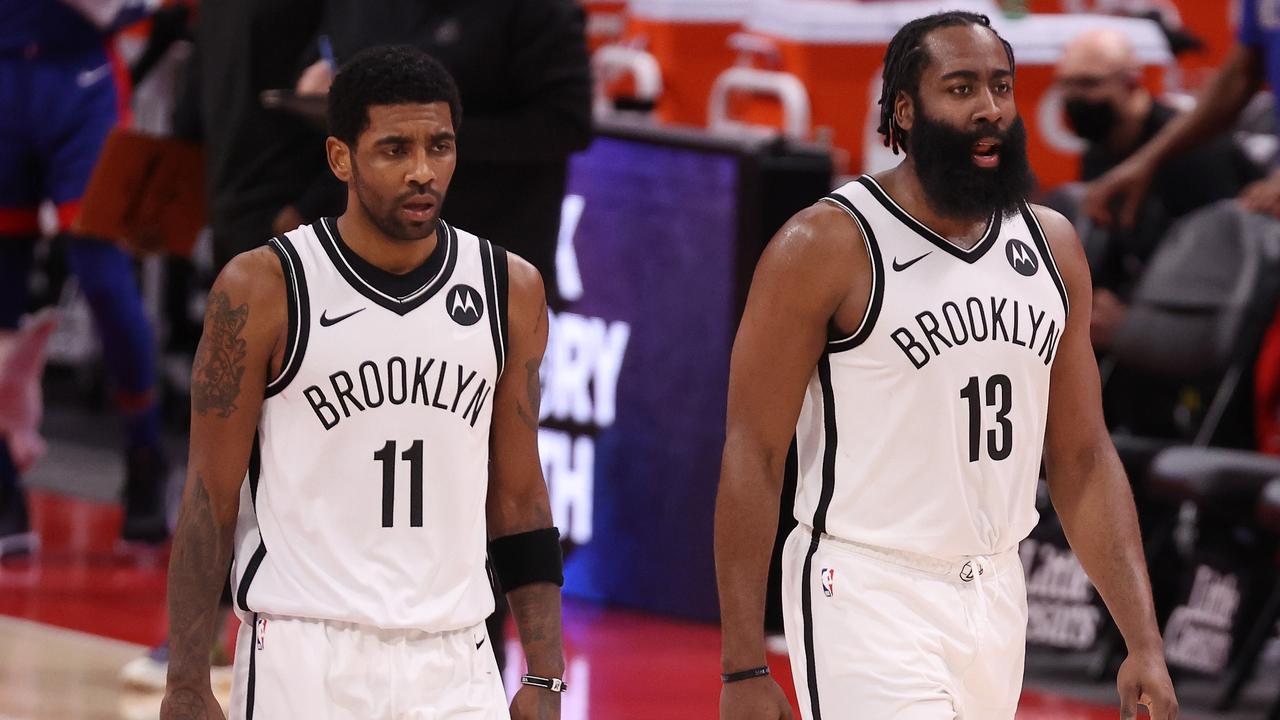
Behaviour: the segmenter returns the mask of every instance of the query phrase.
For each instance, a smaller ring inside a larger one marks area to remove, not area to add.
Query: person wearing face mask
[[[1142,271],[1173,220],[1213,202],[1238,195],[1247,184],[1263,176],[1228,135],[1222,134],[1175,158],[1162,163],[1154,175],[1151,190],[1140,207],[1133,227],[1110,229],[1106,250],[1094,270],[1094,309],[1091,333],[1095,348],[1105,351],[1124,317],[1127,299]],[[1061,93],[1068,127],[1087,144],[1081,160],[1081,179],[1094,181],[1127,159],[1179,114],[1174,108],[1154,97],[1142,84],[1141,69],[1127,36],[1111,29],[1085,32],[1069,43],[1056,69],[1056,83]]]

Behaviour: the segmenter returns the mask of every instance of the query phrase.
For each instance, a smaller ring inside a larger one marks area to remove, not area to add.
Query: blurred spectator
[[[1129,157],[1088,186],[1083,208],[1097,222],[1104,225],[1134,226],[1142,200],[1163,163],[1188,152],[1230,128],[1255,93],[1268,81],[1272,87],[1280,87],[1280,27],[1272,7],[1262,0],[1241,0],[1238,41],[1226,61],[1201,94],[1194,110],[1174,118]],[[1247,186],[1238,197],[1250,209],[1280,217],[1280,171]]]
[[[201,4],[196,29],[196,49],[186,98],[198,111],[180,107],[179,116],[198,120],[185,134],[202,134],[205,144],[215,267],[220,268],[236,254],[257,247],[273,236],[324,215],[341,213],[346,191],[329,176],[322,127],[294,114],[262,107],[260,95],[265,90],[293,87],[314,42],[322,8],[322,0],[221,0]]]
[[[1173,220],[1215,201],[1235,196],[1249,183],[1263,175],[1228,136],[1220,135],[1179,156],[1165,161],[1155,173],[1152,186],[1138,213],[1142,221],[1129,230],[1096,230],[1107,235],[1103,251],[1093,266],[1094,299],[1091,334],[1095,348],[1106,350],[1125,313],[1127,300],[1145,265]],[[1178,114],[1173,108],[1153,97],[1143,84],[1141,67],[1128,37],[1111,29],[1085,32],[1068,44],[1056,69],[1056,82],[1061,92],[1068,123],[1074,133],[1088,144],[1082,159],[1081,178],[1090,182],[1119,164],[1166,126]]]
[[[0,329],[14,330],[27,307],[29,278],[39,226],[36,213],[43,200],[53,202],[63,231],[76,219],[79,202],[108,133],[128,112],[125,71],[108,48],[111,31],[142,16],[149,4],[141,2],[114,3],[110,14],[89,2],[62,3],[55,0],[0,0],[0,169]],[[142,307],[131,258],[114,245],[93,239],[67,236],[64,246],[69,264],[90,307],[100,336],[104,361],[116,385],[118,406],[125,418],[127,470],[124,492],[125,518],[121,535],[128,540],[159,541],[168,536],[163,497],[167,466],[160,448],[158,403],[154,391],[155,356],[152,331]],[[7,442],[0,446],[0,551],[29,549],[31,534],[17,470]]]
[[[446,220],[501,245],[530,261],[543,275],[549,299],[556,302],[555,251],[570,154],[588,146],[591,130],[591,84],[582,11],[573,0],[390,0],[371,5],[361,0],[326,0],[325,27],[338,62],[364,48],[382,44],[410,44],[441,60],[459,84],[465,114],[459,128],[459,161],[443,211]],[[332,77],[332,65],[321,59],[300,79],[299,92],[325,92]]]

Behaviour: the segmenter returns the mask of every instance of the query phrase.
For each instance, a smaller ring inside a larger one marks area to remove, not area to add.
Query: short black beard
[[[1036,187],[1036,180],[1030,168],[1026,148],[1026,129],[1020,117],[1004,132],[986,123],[971,131],[963,131],[929,117],[917,100],[915,121],[909,133],[907,150],[931,208],[943,216],[967,220],[988,218],[998,211],[1005,216],[1013,214]],[[999,165],[991,169],[978,167],[972,160],[972,145],[983,138],[995,138],[1001,140]]]
[[[352,183],[356,191],[356,196],[366,215],[373,224],[388,239],[397,244],[407,244],[417,242],[431,235],[438,225],[438,221],[425,228],[416,228],[400,221],[396,215],[396,210],[407,197],[397,199],[387,211],[381,213],[372,203],[376,198],[361,181],[360,174],[353,161],[352,174]],[[437,195],[437,219],[442,208],[444,198]]]

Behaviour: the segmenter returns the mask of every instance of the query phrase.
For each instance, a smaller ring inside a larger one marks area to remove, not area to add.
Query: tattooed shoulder
[[[238,396],[245,371],[246,343],[242,335],[249,315],[248,305],[243,303],[233,309],[226,292],[215,290],[210,294],[204,330],[193,366],[191,392],[194,410],[203,416],[211,411],[223,418],[229,417],[237,408],[235,401]]]

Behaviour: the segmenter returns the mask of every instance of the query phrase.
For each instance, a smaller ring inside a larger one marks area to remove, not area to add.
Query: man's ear
[[[915,103],[910,94],[905,91],[899,91],[894,103],[894,110],[893,119],[897,126],[909,133],[913,127],[915,110]]]
[[[328,163],[334,175],[343,182],[350,182],[352,178],[354,157],[350,147],[343,141],[330,135],[326,140],[326,151]]]

